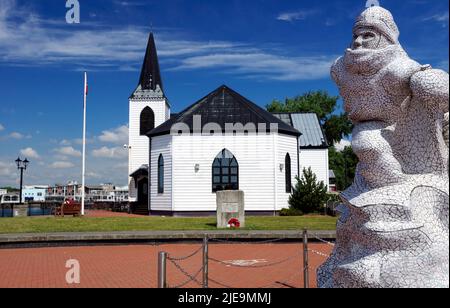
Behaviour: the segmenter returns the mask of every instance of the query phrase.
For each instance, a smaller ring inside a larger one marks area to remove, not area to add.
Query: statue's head
[[[367,9],[358,17],[353,29],[353,39],[351,49],[355,50],[364,49],[382,49],[391,45],[399,44],[398,40],[400,33],[392,15],[388,10],[378,6],[374,6]]]

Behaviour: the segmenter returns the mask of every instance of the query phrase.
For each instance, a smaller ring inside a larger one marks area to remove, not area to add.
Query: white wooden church
[[[319,179],[329,185],[328,146],[316,115],[312,114],[281,114],[273,115],[226,86],[221,86],[178,114],[171,114],[170,104],[164,92],[154,37],[150,35],[138,86],[129,99],[129,178],[130,200],[134,212],[139,214],[172,215],[208,215],[216,212],[216,192],[222,190],[244,190],[246,212],[253,214],[273,214],[288,206],[288,201],[295,178],[303,168],[312,167]]]

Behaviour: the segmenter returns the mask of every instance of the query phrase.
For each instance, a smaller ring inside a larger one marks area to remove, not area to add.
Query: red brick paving
[[[110,246],[88,247],[37,248],[27,249],[0,249],[0,288],[66,288],[71,287],[94,288],[153,288],[157,286],[157,256],[159,251],[165,251],[174,257],[188,255],[199,248],[201,244],[168,244],[157,246]],[[296,258],[279,265],[262,268],[237,268],[209,261],[210,278],[222,283],[237,288],[258,288],[272,284],[272,287],[303,287],[302,258],[303,245],[297,244],[210,244],[210,256],[223,261],[232,260],[244,260],[265,259],[266,263],[260,263],[256,265],[276,263],[291,257]],[[80,262],[81,270],[81,284],[76,286],[68,285],[65,280],[66,272],[65,264],[68,259],[75,259]],[[184,282],[187,278],[169,261],[168,268],[168,280],[169,286],[175,286]],[[201,252],[195,257],[178,263],[187,271],[192,274],[198,271],[201,266]],[[325,261],[325,257],[310,253],[311,279],[311,287],[315,287],[315,268]],[[318,244],[311,244],[311,249],[329,254],[332,248],[328,245]],[[189,283],[186,287],[199,287],[194,283]],[[210,287],[220,287],[216,284],[210,282]],[[200,282],[202,276],[201,273],[198,277]]]

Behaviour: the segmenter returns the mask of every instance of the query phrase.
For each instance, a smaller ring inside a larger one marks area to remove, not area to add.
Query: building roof
[[[313,113],[275,113],[274,115],[285,123],[299,130],[302,134],[300,137],[300,147],[304,149],[321,148],[328,148],[329,146],[325,135],[323,131],[317,114]]]
[[[194,116],[201,116],[201,123],[202,127],[208,123],[216,123],[222,128],[222,132],[225,132],[226,124],[239,124],[246,125],[252,122],[257,128],[259,124],[266,124],[267,133],[270,131],[271,124],[278,124],[278,133],[296,136],[301,136],[300,132],[291,126],[288,125],[273,115],[236,92],[224,85],[220,87],[158,127],[149,132],[147,136],[152,137],[170,134],[173,125],[184,123],[190,128],[191,133],[194,133]],[[238,130],[237,133],[243,133]]]
[[[156,46],[153,33],[150,33],[149,36],[147,48],[142,67],[138,86],[130,98],[133,99],[149,99],[160,98],[164,97],[162,80],[160,72],[160,68],[158,58]]]
[[[130,177],[135,178],[136,178],[140,176],[148,176],[148,165],[142,165],[142,166],[131,174],[130,173]]]

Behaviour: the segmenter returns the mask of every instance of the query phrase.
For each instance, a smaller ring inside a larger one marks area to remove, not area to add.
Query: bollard
[[[308,231],[305,229],[303,233],[303,242],[304,250],[303,257],[304,265],[303,263],[304,277],[304,289],[309,288],[309,263],[308,244]]]
[[[209,257],[208,236],[206,236],[204,237],[203,246],[203,288],[208,288],[208,284],[209,266],[209,261],[208,263]]]
[[[163,252],[161,252],[159,253],[158,262],[158,288],[167,288],[167,255],[168,257],[167,253]]]

